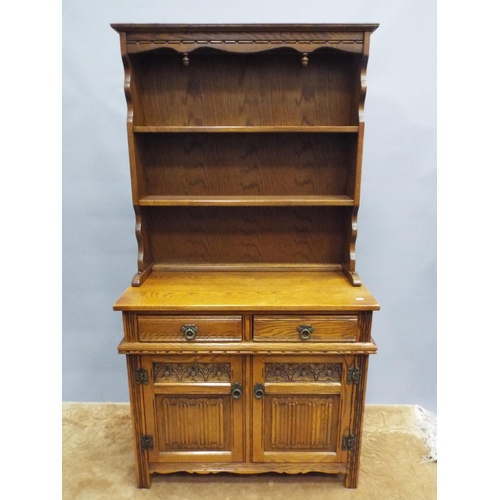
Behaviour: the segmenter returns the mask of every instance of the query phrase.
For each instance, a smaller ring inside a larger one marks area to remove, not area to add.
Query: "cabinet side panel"
[[[132,194],[132,198],[136,220],[135,229],[138,246],[138,272],[134,277],[132,281],[132,286],[139,286],[151,272],[152,262],[147,235],[147,229],[143,220],[139,201],[143,188],[144,180],[141,166],[137,164],[136,159],[135,136],[133,130],[134,122],[142,115],[142,111],[137,90],[137,79],[131,58],[127,52],[127,39],[125,33],[120,33],[121,52],[124,69],[124,89],[127,105],[127,131],[129,155],[130,170]]]
[[[141,368],[140,356],[136,355],[126,355],[130,398],[135,457],[135,465],[137,484],[139,488],[150,488],[151,484],[151,480],[148,467],[148,451],[144,451],[141,446],[141,436],[146,435],[145,410],[144,405],[142,385],[135,385],[135,374],[137,369]]]
[[[363,422],[365,399],[368,364],[369,355],[356,356],[355,364],[360,368],[360,378],[355,390],[351,414],[351,433],[355,438],[354,448],[348,452],[348,460],[347,471],[344,484],[348,488],[357,488],[359,477],[359,468]]]

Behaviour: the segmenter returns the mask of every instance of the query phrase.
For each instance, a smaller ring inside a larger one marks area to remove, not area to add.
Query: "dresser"
[[[355,271],[355,247],[360,194],[367,65],[370,37],[378,25],[199,25],[113,24],[119,34],[124,68],[131,184],[138,245],[138,268],[130,286],[113,306],[123,315],[124,337],[117,350],[126,355],[138,486],[149,488],[152,475],[183,471],[203,473],[228,472],[250,474],[265,472],[345,474],[345,487],[357,487],[368,358],[378,350],[371,336],[372,312],[380,308]]]

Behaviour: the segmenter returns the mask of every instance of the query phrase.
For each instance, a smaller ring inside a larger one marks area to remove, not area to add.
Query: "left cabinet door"
[[[147,432],[153,439],[153,445],[149,452],[149,462],[243,462],[243,362],[241,356],[161,356],[143,356],[142,365],[148,371],[149,381],[144,387],[146,426]]]

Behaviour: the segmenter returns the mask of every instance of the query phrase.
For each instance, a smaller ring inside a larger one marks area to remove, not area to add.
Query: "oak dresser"
[[[380,306],[361,282],[355,268],[355,247],[360,194],[367,65],[370,37],[378,25],[200,25],[116,24],[111,26],[119,33],[124,67],[131,183],[138,244],[138,271],[129,287],[113,306],[123,314],[124,338],[118,349],[126,355],[134,435],[138,487],[150,487],[152,474],[177,472],[298,473],[313,471],[345,475],[345,487],[357,487],[368,358],[378,350],[371,337],[372,312]]]

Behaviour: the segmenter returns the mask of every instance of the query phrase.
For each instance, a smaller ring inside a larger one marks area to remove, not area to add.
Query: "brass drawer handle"
[[[232,384],[231,389],[231,394],[234,399],[239,399],[241,398],[243,389],[241,384],[238,382],[236,382]]]
[[[313,334],[314,328],[312,325],[308,324],[302,324],[297,327],[297,332],[298,330],[300,338],[305,341],[310,339],[312,332]]]
[[[263,384],[259,382],[260,383],[256,383],[254,387],[254,394],[255,398],[260,399],[262,399],[264,395],[264,388]]]
[[[198,330],[197,326],[193,324],[186,324],[181,327],[181,331],[183,332],[186,339],[186,340],[190,341],[194,339]]]

